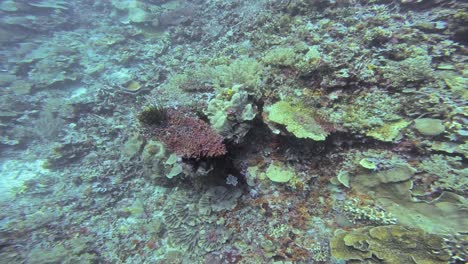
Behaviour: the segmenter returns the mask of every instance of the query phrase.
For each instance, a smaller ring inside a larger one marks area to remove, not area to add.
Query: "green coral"
[[[442,120],[431,118],[421,118],[416,120],[415,121],[415,127],[417,131],[423,135],[428,136],[436,136],[441,134],[445,131],[445,127],[442,122]]]
[[[205,112],[209,119],[212,127],[220,134],[226,138],[231,139],[242,139],[249,130],[251,126],[250,122],[256,117],[257,112],[257,108],[250,93],[246,91],[242,85],[235,85],[232,87],[226,88],[219,91],[215,98],[209,101],[208,106]]]
[[[402,129],[409,125],[409,122],[403,120],[399,113],[402,107],[401,103],[398,97],[392,96],[381,90],[373,89],[368,92],[363,93],[357,97],[349,99],[342,104],[336,104],[334,108],[328,109],[329,118],[332,123],[340,124],[345,128],[358,133],[363,133],[376,139],[383,141],[393,141],[399,137]]]
[[[142,152],[142,161],[145,163],[151,163],[164,157],[165,157],[166,151],[164,144],[158,141],[153,140],[149,140],[145,146]]]
[[[285,126],[287,131],[288,131],[298,138],[308,138],[317,141],[321,141],[325,140],[328,134],[315,120],[314,117],[316,115],[314,111],[299,105],[293,105],[292,103],[285,101],[280,101],[272,105],[266,107],[265,110],[268,116],[267,120]]]
[[[359,164],[363,167],[367,169],[374,170],[378,169],[377,168],[377,164],[374,160],[366,158],[359,160]]]
[[[421,228],[427,232],[443,234],[457,230],[466,230],[467,222],[467,211],[462,209],[466,207],[466,200],[461,196],[454,193],[444,192],[441,195],[430,202],[424,202],[413,199],[412,192],[414,185],[411,179],[415,173],[415,169],[408,166],[402,166],[388,170],[375,173],[371,173],[356,175],[351,179],[351,186],[353,190],[362,193],[367,193],[386,211],[395,216],[400,224],[407,226],[411,226]]]
[[[324,61],[328,60],[320,51],[319,45],[309,46],[304,43],[299,43],[291,47],[277,47],[268,51],[263,58],[263,62],[268,65],[288,67],[292,67],[298,69],[302,72],[310,72],[315,69],[318,65],[320,61]]]
[[[387,142],[391,142],[400,138],[401,138],[401,131],[405,128],[411,123],[405,120],[399,120],[401,121],[391,122],[387,123],[381,126],[374,129],[369,130],[366,134],[366,135],[374,138],[381,141]]]
[[[237,59],[226,65],[219,65],[215,67],[212,72],[212,80],[215,88],[220,89],[228,89],[234,86],[238,85],[242,85],[243,89],[254,95],[259,96],[262,81],[263,65],[256,60],[252,58],[245,57]]]
[[[433,176],[437,177],[437,180],[433,183],[433,187],[437,189],[446,190],[451,190],[464,193],[468,188],[468,169],[463,168],[462,159],[459,157],[453,157],[436,154],[431,156],[427,159],[422,161],[419,167],[421,170]]]
[[[144,141],[143,137],[136,134],[131,136],[130,136],[125,143],[121,148],[121,157],[124,159],[131,159],[139,154],[142,149],[144,142]]]
[[[276,163],[272,163],[274,164],[270,164],[265,173],[266,175],[271,181],[279,183],[283,183],[288,182],[293,178],[296,176],[295,172],[289,168],[281,165],[282,164]]]
[[[444,249],[443,239],[438,236],[426,233],[420,229],[411,229],[396,225],[389,226],[369,227],[358,228],[350,231],[338,231],[330,242],[331,252],[332,256],[339,259],[345,260],[349,263],[379,263],[397,264],[406,263],[425,263],[438,264],[447,263],[450,257]]]
[[[394,86],[402,88],[409,84],[414,83],[422,83],[430,81],[434,79],[434,70],[431,65],[432,59],[426,50],[422,48],[412,48],[412,57],[407,58],[401,61],[388,61],[387,66],[383,67],[384,75],[385,79],[389,80]]]
[[[293,48],[289,47],[277,47],[267,52],[263,58],[263,62],[268,65],[285,66],[292,66],[296,64],[299,60],[299,56],[298,56]]]
[[[176,176],[180,175],[183,171],[183,169],[182,165],[179,161],[179,159],[177,155],[173,153],[167,159],[164,164],[165,164],[166,169],[170,171],[166,174],[167,179],[168,178],[171,179]]]

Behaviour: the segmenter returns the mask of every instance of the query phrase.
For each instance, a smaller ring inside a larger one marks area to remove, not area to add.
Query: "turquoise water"
[[[358,1],[354,0],[197,0],[24,1],[0,0],[0,263],[378,263],[467,263],[467,130],[466,126],[468,5],[459,1],[437,0]]]

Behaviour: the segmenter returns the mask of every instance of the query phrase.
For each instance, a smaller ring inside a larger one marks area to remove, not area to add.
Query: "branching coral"
[[[345,202],[343,206],[343,211],[354,221],[369,221],[374,224],[380,225],[397,224],[397,219],[393,217],[391,213],[387,213],[382,209],[369,205],[361,205],[359,199],[353,199]]]
[[[182,110],[177,110],[171,109],[166,112],[167,119],[165,123],[155,126],[147,126],[145,129],[148,135],[152,135],[156,136],[172,151],[178,155],[187,158],[192,158],[197,159],[204,158],[217,157],[226,154],[226,148],[223,142],[223,137],[216,133],[207,123],[196,117]],[[161,111],[162,110],[156,109],[158,116],[160,115]]]

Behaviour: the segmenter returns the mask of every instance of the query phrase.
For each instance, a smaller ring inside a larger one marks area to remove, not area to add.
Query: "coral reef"
[[[269,0],[113,0],[109,1],[5,0],[0,2],[0,262],[11,263],[453,263],[466,263],[468,215],[466,158],[468,153],[466,109],[468,6],[464,1]]]
[[[219,133],[227,139],[239,143],[249,131],[252,125],[251,122],[256,116],[258,111],[252,95],[241,85],[235,85],[232,87],[221,89],[215,97],[209,101],[205,112],[209,119],[212,127]]]
[[[182,248],[191,254],[200,254],[196,252],[210,252],[218,250],[226,243],[230,236],[230,231],[219,222],[215,222],[213,217],[216,212],[231,210],[235,207],[237,200],[241,194],[238,190],[229,190],[221,186],[217,186],[208,189],[202,196],[186,194],[176,193],[172,204],[167,204],[163,214],[164,218],[164,222],[168,229],[169,239],[173,246]]]
[[[145,126],[145,134],[154,135],[164,143],[166,147],[181,157],[197,159],[204,158],[217,157],[226,154],[226,149],[223,143],[223,138],[219,135],[205,122],[183,111],[179,111],[170,109],[166,111],[160,108],[145,110],[140,115],[140,119],[150,126]],[[147,113],[148,110],[152,113]]]
[[[315,120],[314,117],[314,112],[299,106],[294,106],[290,103],[283,101],[281,101],[266,107],[267,120],[275,123],[280,124],[285,126],[287,131],[291,132],[295,136],[299,138],[308,138],[317,141],[322,141],[326,139],[327,134]]]
[[[331,254],[336,258],[350,261],[352,263],[358,263],[364,261],[370,261],[370,263],[377,263],[381,261],[388,263],[447,263],[450,257],[443,247],[443,240],[439,237],[425,233],[421,230],[415,229],[408,229],[401,226],[394,225],[393,226],[365,227],[351,231],[339,231],[331,241]]]

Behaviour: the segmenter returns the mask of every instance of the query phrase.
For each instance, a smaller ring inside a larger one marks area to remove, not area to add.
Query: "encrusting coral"
[[[367,261],[371,263],[378,263],[383,262],[391,264],[412,263],[428,263],[439,264],[446,263],[450,258],[449,253],[444,250],[444,243],[441,237],[425,233],[423,230],[407,228],[396,225],[389,225],[391,226],[369,227],[364,227],[348,231],[337,231],[335,236],[330,243],[332,256],[348,261],[351,263],[361,263]]]

